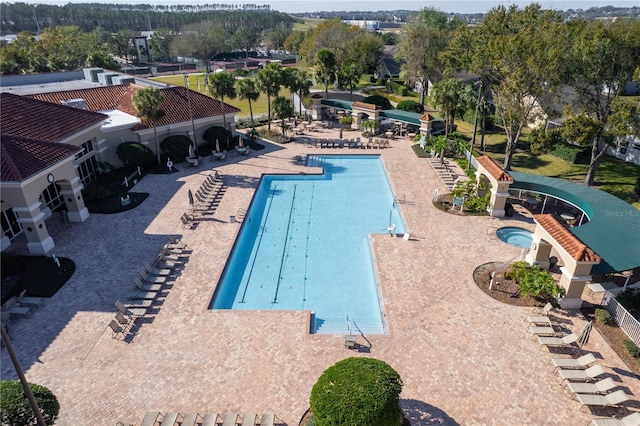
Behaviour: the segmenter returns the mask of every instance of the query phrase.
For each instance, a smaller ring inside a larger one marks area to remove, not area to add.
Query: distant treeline
[[[243,26],[269,28],[290,27],[295,19],[281,12],[270,11],[270,6],[253,4],[237,5],[212,4],[198,5],[135,5],[88,3],[84,4],[67,4],[62,6],[39,4],[13,3],[0,3],[0,27],[3,35],[25,31],[35,34],[48,27],[67,26],[76,26],[89,33],[99,27],[108,32],[114,32],[126,29],[136,31],[166,28],[177,32],[184,25],[206,20],[218,23],[228,30],[232,31]]]

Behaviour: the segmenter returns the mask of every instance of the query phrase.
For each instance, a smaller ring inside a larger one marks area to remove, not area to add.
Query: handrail
[[[243,221],[246,216],[246,210],[242,208],[238,208],[237,210],[236,217],[238,220]]]

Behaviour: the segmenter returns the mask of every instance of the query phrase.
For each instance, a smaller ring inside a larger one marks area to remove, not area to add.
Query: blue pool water
[[[496,230],[496,234],[499,239],[507,243],[516,247],[525,248],[530,248],[532,241],[532,232],[528,230],[522,228],[516,227],[504,227]]]
[[[395,225],[394,233],[405,233],[405,227],[397,207],[379,156],[328,156],[308,156],[307,165],[324,167],[324,175],[264,175],[260,182],[215,292],[211,307],[215,309],[268,310],[309,310],[315,312],[312,332],[334,334],[347,332],[347,317],[354,332],[359,329],[366,334],[383,334],[385,330],[376,274],[368,234],[387,234],[390,224]]]

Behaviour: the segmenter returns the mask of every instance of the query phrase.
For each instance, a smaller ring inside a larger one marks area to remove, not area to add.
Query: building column
[[[534,234],[532,237],[532,241],[530,250],[525,259],[531,265],[535,264],[539,265],[541,269],[548,269],[550,265],[549,258],[551,253],[552,245],[538,236]]]
[[[77,176],[69,180],[62,180],[57,182],[61,189],[60,192],[63,195],[67,212],[67,217],[70,222],[83,222],[87,220],[89,216],[89,211],[85,206],[81,191],[83,187],[80,182],[80,178]]]
[[[591,275],[575,275],[569,268],[561,267],[562,275],[559,282],[559,285],[564,288],[566,293],[564,299],[558,300],[562,309],[580,309],[582,306],[582,296],[586,283],[592,279]]]
[[[40,210],[41,203],[38,201],[28,207],[14,207],[13,210],[17,217],[18,222],[21,224],[28,242],[27,246],[30,253],[42,255],[47,253],[52,250],[55,246],[53,239],[49,234],[45,222],[45,214]]]
[[[321,109],[322,111],[321,99],[312,98],[312,103],[311,109],[312,113],[312,119],[315,120],[322,120],[322,114]]]

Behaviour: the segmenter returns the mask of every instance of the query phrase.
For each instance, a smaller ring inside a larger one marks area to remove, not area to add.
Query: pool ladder
[[[236,215],[236,219],[239,221],[243,221],[245,219],[247,211],[242,208],[238,208],[237,211]]]

